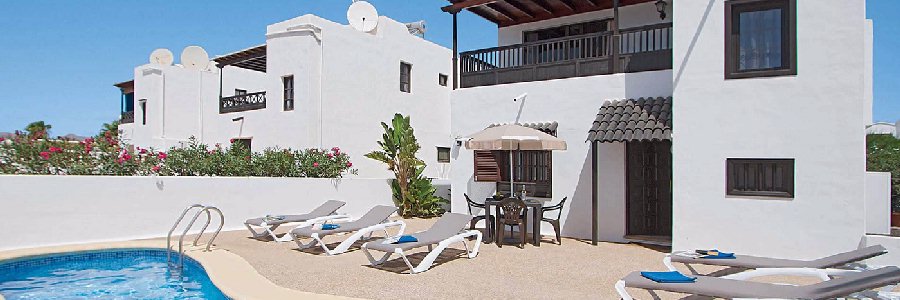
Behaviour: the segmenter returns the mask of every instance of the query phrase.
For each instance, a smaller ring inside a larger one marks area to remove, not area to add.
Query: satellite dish
[[[181,63],[185,68],[198,70],[207,68],[209,65],[209,58],[208,54],[202,47],[196,46],[189,46],[182,51],[181,58]]]
[[[373,5],[366,1],[355,1],[349,8],[347,14],[348,20],[350,25],[357,30],[364,32],[371,32],[378,26],[378,15],[377,11]]]
[[[416,22],[404,24],[407,26],[408,30],[411,34],[424,37],[424,35],[426,31],[426,22],[424,20]]]
[[[174,56],[172,52],[168,49],[160,48],[162,49],[157,49],[152,52],[149,60],[151,64],[166,66],[171,66],[174,61]]]

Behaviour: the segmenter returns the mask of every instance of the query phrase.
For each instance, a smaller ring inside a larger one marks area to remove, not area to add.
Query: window
[[[234,96],[246,95],[247,93],[247,91],[242,89],[235,89],[234,94]]]
[[[141,101],[140,99],[140,104],[142,119],[142,125],[147,125],[147,106],[146,99],[142,99]]]
[[[797,75],[796,41],[796,0],[732,0],[726,2],[726,13],[725,73],[726,79]]]
[[[794,198],[794,159],[752,159],[728,158],[726,165],[726,194],[738,196],[754,196]]]
[[[439,85],[444,86],[446,87],[448,84],[448,79],[449,79],[448,75],[443,74],[439,74],[439,78],[438,79]]]
[[[603,19],[555,27],[523,32],[523,41],[526,43],[558,38],[603,32],[608,31],[610,19]]]
[[[294,79],[293,75],[283,77],[283,87],[284,111],[294,111]]]
[[[401,92],[411,93],[411,71],[412,65],[408,63],[401,62],[400,69],[400,88]]]
[[[437,161],[440,163],[450,163],[451,157],[451,149],[447,147],[437,147]]]
[[[231,142],[232,146],[236,146],[238,145],[247,150],[251,150],[252,143],[252,139],[250,138],[235,138],[231,140]]]

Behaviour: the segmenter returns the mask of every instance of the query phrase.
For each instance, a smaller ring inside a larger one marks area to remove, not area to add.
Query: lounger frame
[[[319,245],[328,256],[335,255],[347,252],[352,245],[358,241],[364,239],[370,239],[375,231],[384,231],[386,237],[391,236],[386,229],[398,227],[398,235],[402,235],[405,229],[406,225],[402,220],[385,222],[360,229],[354,232],[333,249],[330,249],[322,239],[318,233],[313,233],[308,237],[312,239],[309,243],[303,243],[302,236],[295,235],[292,231],[288,234],[297,244],[299,249],[307,249]],[[306,226],[299,226],[296,228],[301,228]]]
[[[401,248],[397,248],[392,252],[387,252],[379,259],[375,259],[368,248],[368,243],[362,244],[362,250],[366,255],[372,266],[377,266],[382,264],[388,260],[392,254],[397,254],[402,258],[410,270],[410,274],[420,273],[428,270],[432,266],[439,255],[450,245],[458,242],[462,243],[465,249],[467,258],[471,259],[476,257],[480,249],[482,238],[482,233],[477,230],[467,230],[437,243],[437,247],[433,247],[434,244],[427,245],[429,252],[419,264],[415,266],[410,262],[406,254]],[[474,246],[470,249],[466,241],[469,237],[475,237]]]
[[[280,238],[273,232],[282,225],[291,224],[295,224],[294,227],[301,227],[310,226],[319,223],[326,223],[330,221],[338,221],[351,218],[351,216],[346,214],[335,214],[332,215],[315,218],[300,222],[291,222],[279,224],[269,225],[264,222],[259,225],[244,224],[251,233],[252,238],[259,239],[267,237],[271,237],[272,240],[276,242],[288,242],[294,240],[289,233]],[[258,227],[263,230],[258,231],[252,227]]]

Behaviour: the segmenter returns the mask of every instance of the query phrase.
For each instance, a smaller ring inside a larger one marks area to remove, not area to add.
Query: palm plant
[[[369,152],[364,156],[386,164],[389,171],[393,173],[395,177],[392,186],[394,201],[402,216],[433,216],[437,213],[429,213],[435,211],[435,207],[439,207],[440,201],[435,199],[433,186],[430,181],[422,175],[425,165],[424,161],[417,158],[416,154],[420,149],[408,116],[404,116],[399,113],[394,115],[390,126],[382,121],[381,125],[384,130],[381,141],[377,142],[382,150]]]
[[[25,128],[31,138],[39,138],[46,137],[53,125],[48,124],[43,121],[38,121],[28,124]]]

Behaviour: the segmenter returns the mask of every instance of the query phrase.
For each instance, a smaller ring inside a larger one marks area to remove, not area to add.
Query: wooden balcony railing
[[[125,112],[121,113],[121,117],[120,122],[122,124],[127,124],[134,123],[134,117],[135,119],[134,111],[128,111],[130,112]]]
[[[591,34],[464,52],[460,53],[460,74],[461,87],[470,87],[598,75],[613,73],[612,57],[618,57],[618,65],[615,69],[624,73],[672,69],[672,23],[664,23],[621,30],[617,37],[610,32]],[[613,46],[616,37],[619,41],[618,52]]]
[[[266,98],[265,96],[266,92],[258,92],[220,98],[220,103],[219,110],[220,114],[262,109],[266,108]]]

